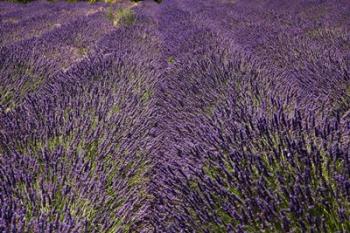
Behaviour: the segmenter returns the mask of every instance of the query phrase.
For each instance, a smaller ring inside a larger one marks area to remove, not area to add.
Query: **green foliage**
[[[111,7],[110,6],[107,10],[106,15],[107,19],[111,21],[113,21],[114,15],[113,8]]]
[[[148,90],[144,91],[144,92],[141,97],[141,101],[143,102],[147,102],[151,97],[152,96],[152,92]]]
[[[120,9],[118,9],[114,15],[113,20],[113,24],[114,26],[121,25],[125,25],[129,26],[133,24],[135,21],[135,15],[132,9],[124,8]]]
[[[114,9],[111,7],[109,7],[106,14],[107,18],[112,22],[114,26],[124,25],[129,26],[133,24],[135,22],[136,18],[133,10],[129,8],[125,8],[117,9],[115,12]]]
[[[170,58],[169,56],[167,60],[168,64],[174,64],[175,62],[175,58],[172,56],[170,56]]]

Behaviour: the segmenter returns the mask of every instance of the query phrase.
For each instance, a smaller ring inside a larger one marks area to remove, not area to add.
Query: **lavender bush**
[[[344,0],[314,1],[256,1],[200,1],[172,0],[157,4],[152,1],[105,3],[33,1],[27,4],[0,2],[0,232],[238,232],[350,232],[350,79],[349,2]]]

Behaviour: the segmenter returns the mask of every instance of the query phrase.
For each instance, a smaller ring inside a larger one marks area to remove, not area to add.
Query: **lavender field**
[[[164,0],[160,3],[145,0],[141,2],[119,1],[112,3],[64,2],[33,1],[25,4],[0,1],[0,233],[86,232],[111,233],[124,232],[147,233],[157,232],[240,233],[289,233],[350,232],[350,0]]]

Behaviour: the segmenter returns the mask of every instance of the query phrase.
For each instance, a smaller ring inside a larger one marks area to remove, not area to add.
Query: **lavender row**
[[[3,94],[1,100],[1,104],[4,109],[11,110],[19,104],[26,95],[37,90],[50,79],[50,77],[57,73],[66,70],[76,63],[87,57],[94,44],[108,32],[114,30],[113,25],[106,18],[103,12],[98,13],[88,16],[84,16],[74,20],[70,19],[69,23],[57,26],[52,30],[43,34],[39,37],[22,41],[6,46],[1,49],[1,57],[2,61],[0,67],[2,75],[2,82],[1,86]],[[98,25],[101,30],[94,30]]]
[[[296,0],[295,7],[279,8],[277,3],[272,4],[258,3],[238,2],[234,4],[228,3],[218,6],[214,2],[196,3],[193,15],[203,15],[202,19],[222,34],[231,39],[260,62],[263,66],[268,66],[271,73],[277,74],[279,88],[278,93],[282,93],[287,89],[294,89],[300,100],[300,105],[304,104],[306,108],[313,108],[318,104],[309,99],[328,98],[327,105],[338,105],[337,99],[348,95],[346,88],[349,84],[349,79],[346,71],[349,67],[348,47],[349,41],[348,25],[346,19],[346,13],[349,6],[345,3],[303,3]],[[190,8],[188,3],[183,7]],[[333,20],[326,19],[332,16]],[[331,15],[337,15],[336,19]],[[224,18],[230,20],[220,20]],[[321,17],[325,20],[320,21]]]
[[[163,40],[170,41],[165,56],[176,54],[175,58],[181,61],[170,67],[158,92],[158,104],[162,112],[160,117],[159,134],[164,143],[159,152],[159,162],[156,167],[157,172],[153,178],[155,215],[153,222],[155,229],[161,232],[248,232],[265,231],[269,232],[312,231],[324,232],[335,231],[346,232],[349,228],[348,210],[349,132],[349,117],[346,113],[347,107],[331,109],[331,116],[324,108],[327,98],[319,94],[314,104],[316,109],[306,108],[295,91],[300,92],[308,88],[296,83],[281,83],[281,71],[261,62],[261,58],[245,48],[251,42],[235,34],[236,38],[242,39],[239,47],[219,36],[198,17],[191,18],[191,4],[186,8],[183,2],[178,1],[162,5],[164,13],[159,22]],[[342,61],[338,78],[343,82],[348,82],[347,68]],[[335,82],[331,77],[318,73],[314,73],[314,82],[327,78],[331,82]],[[323,69],[336,70],[340,62],[331,60]],[[337,91],[338,83],[327,87],[318,86],[319,91]],[[207,10],[222,14],[213,3]],[[183,33],[186,42],[180,37],[176,37],[176,33]],[[196,36],[201,36],[201,43],[197,42]],[[253,12],[251,17],[262,17]],[[167,22],[168,27],[162,26],[162,22]],[[200,3],[195,3],[200,11]],[[259,32],[254,28],[251,32],[255,33]],[[331,166],[327,171],[324,166]],[[219,34],[228,36],[227,32]],[[294,47],[301,46],[295,42]],[[335,185],[341,180],[341,184]]]
[[[228,80],[228,86],[230,95],[226,94],[226,99],[218,106],[211,109],[212,114],[210,122],[196,114],[197,127],[185,126],[179,133],[178,138],[190,137],[193,141],[185,140],[191,146],[178,146],[171,156],[180,156],[183,160],[174,161],[159,173],[173,182],[165,182],[162,187],[165,190],[157,195],[159,213],[169,217],[161,220],[156,218],[155,224],[163,232],[177,232],[181,230],[201,232],[254,232],[258,231],[279,232],[308,231],[312,232],[349,231],[349,173],[350,167],[349,158],[349,118],[341,118],[338,111],[337,117],[317,121],[315,115],[302,113],[292,107],[296,101],[291,96],[275,97],[264,90],[264,85],[257,81],[260,76],[256,69],[243,70],[236,66],[229,65],[223,68],[220,63],[214,63],[216,77]],[[196,73],[199,77],[205,77],[206,69],[202,74],[203,64],[199,64]],[[191,158],[192,166],[184,166],[182,161],[187,158]],[[192,137],[200,128],[204,130],[196,137]],[[207,158],[202,167],[197,164]],[[241,84],[236,84],[239,79]]]
[[[64,72],[57,73],[39,90],[26,96],[21,105],[12,111],[1,113],[1,183],[1,218],[0,227],[1,231],[40,232],[53,231],[60,232],[107,232],[136,231],[147,228],[147,224],[143,220],[148,210],[151,197],[148,192],[149,174],[152,169],[153,163],[150,151],[152,145],[150,129],[155,126],[151,116],[155,114],[153,107],[153,90],[157,77],[155,60],[157,56],[153,36],[147,30],[129,29],[124,28],[123,35],[130,39],[127,44],[120,40],[118,50],[95,53]],[[118,33],[106,37],[104,44],[115,43]]]

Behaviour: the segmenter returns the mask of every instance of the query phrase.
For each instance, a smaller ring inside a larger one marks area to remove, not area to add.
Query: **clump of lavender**
[[[198,77],[207,80],[212,79],[219,83],[224,80],[222,84],[230,87],[231,92],[223,103],[209,112],[203,111],[213,119],[208,122],[200,116],[195,120],[201,122],[201,128],[215,128],[201,135],[202,140],[197,139],[190,148],[178,147],[169,157],[179,156],[179,162],[185,156],[198,162],[185,166],[175,161],[159,173],[164,175],[163,188],[167,193],[156,193],[160,210],[167,222],[160,225],[160,230],[175,231],[182,229],[193,229],[197,232],[299,232],[315,231],[320,232],[346,232],[350,230],[350,198],[349,132],[344,126],[341,111],[335,112],[335,116],[328,116],[321,118],[313,111],[298,110],[296,99],[288,93],[283,97],[274,97],[270,90],[275,84],[266,81],[264,70],[253,68],[242,68],[244,63],[238,66],[229,63],[225,66],[212,60],[200,62],[192,67],[187,75],[190,79]],[[181,132],[185,134],[195,130],[187,128],[186,123]],[[206,85],[198,85],[197,92],[200,96]],[[208,70],[215,70],[214,75]]]
[[[324,124],[322,128],[313,124],[314,120],[312,116],[310,121],[303,121],[298,111],[292,118],[288,118],[284,112],[275,115],[273,120],[261,119],[256,123],[248,122],[245,129],[238,130],[229,138],[223,142],[222,154],[216,155],[209,155],[209,159],[202,169],[197,178],[187,180],[187,184],[192,192],[211,208],[215,209],[217,214],[216,219],[209,218],[207,223],[219,228],[231,226],[242,230],[252,232],[261,230],[270,231],[306,231],[315,230],[319,232],[345,232],[349,230],[349,168],[349,144],[340,136],[339,128],[339,119]],[[195,214],[195,219],[201,218]],[[194,205],[194,199],[190,200]]]

